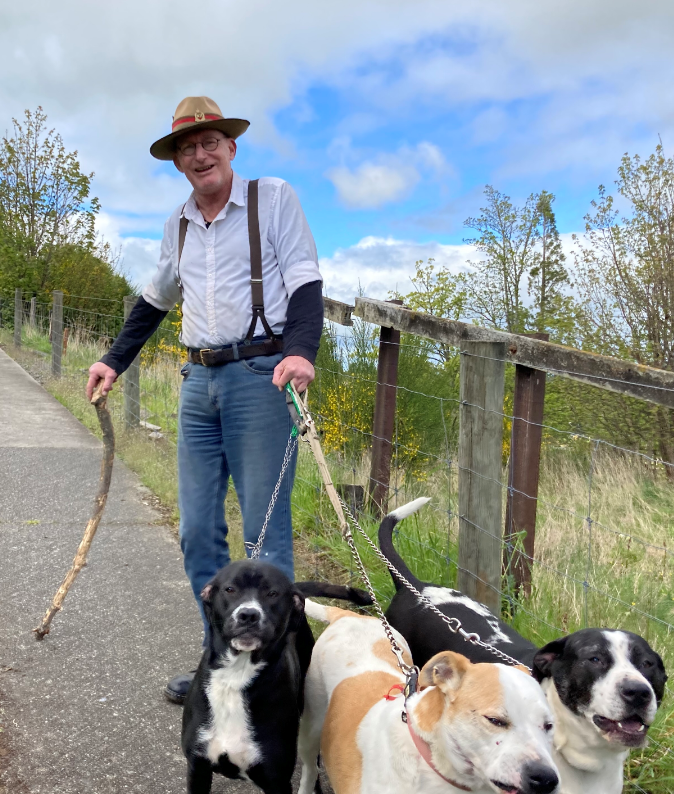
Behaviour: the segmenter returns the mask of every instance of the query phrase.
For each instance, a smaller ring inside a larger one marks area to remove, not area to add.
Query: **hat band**
[[[199,114],[199,117],[193,116],[188,116],[182,117],[174,121],[172,125],[172,131],[175,131],[177,127],[181,126],[187,123],[196,123],[205,121],[222,120],[224,117],[214,114]]]

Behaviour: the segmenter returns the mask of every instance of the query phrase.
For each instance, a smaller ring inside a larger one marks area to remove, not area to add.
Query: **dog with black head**
[[[642,637],[631,632],[616,630],[584,629],[550,643],[536,653],[533,663],[533,674],[543,688],[554,716],[555,728],[554,738],[555,760],[560,772],[564,794],[616,794],[623,789],[623,767],[630,749],[645,745],[648,729],[662,700],[667,677],[662,659]]]
[[[458,619],[466,632],[477,634],[481,639],[530,668],[544,690],[554,716],[553,757],[560,774],[561,794],[618,794],[622,791],[624,762],[631,748],[644,746],[649,726],[663,697],[667,677],[662,659],[643,638],[630,632],[599,629],[584,629],[554,641],[540,649],[523,637],[483,605],[459,591],[421,581],[411,571],[393,545],[393,531],[397,523],[415,512],[429,500],[421,497],[384,517],[379,529],[379,547],[399,573],[447,617]],[[488,650],[465,641],[459,634],[451,632],[444,621],[421,602],[397,577],[393,576],[396,592],[385,614],[389,622],[408,642],[415,664],[421,667],[438,652],[451,651],[464,654],[472,663],[500,661]]]
[[[211,630],[209,640],[184,704],[182,746],[188,765],[187,794],[209,794],[213,776],[216,772],[229,778],[250,780],[267,794],[291,794],[291,779],[296,761],[298,728],[303,706],[304,682],[314,642],[304,611],[305,595],[345,598],[359,604],[371,603],[368,595],[355,589],[313,582],[293,584],[277,567],[258,561],[245,560],[232,563],[221,570],[202,591],[202,599]]]

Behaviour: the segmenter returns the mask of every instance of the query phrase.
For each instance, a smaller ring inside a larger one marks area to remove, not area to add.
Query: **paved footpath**
[[[93,506],[100,468],[102,444],[20,367],[0,349],[0,793],[5,794],[119,794],[123,792],[178,794],[185,791],[185,762],[179,747],[181,709],[164,701],[161,690],[169,676],[196,666],[200,643],[199,616],[183,571],[179,546],[157,513],[143,501],[145,492],[135,475],[116,459],[108,502],[87,561],[44,641],[37,642],[30,630],[37,626],[70,565]],[[250,793],[254,787],[217,778],[212,792]]]

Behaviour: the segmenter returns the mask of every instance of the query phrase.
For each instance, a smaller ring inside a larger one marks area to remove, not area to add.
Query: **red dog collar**
[[[432,756],[430,747],[423,739],[416,734],[411,725],[409,713],[406,720],[411,737],[415,745],[421,756],[435,773],[451,785],[463,791],[471,792],[472,789],[457,782],[443,775],[435,766],[432,761]]]

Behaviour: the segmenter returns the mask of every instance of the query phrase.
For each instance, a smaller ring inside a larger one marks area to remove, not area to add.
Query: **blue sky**
[[[7,130],[13,116],[41,104],[69,147],[78,149],[84,169],[96,171],[95,191],[102,201],[100,232],[122,251],[125,269],[140,284],[151,276],[165,217],[188,195],[183,176],[148,156],[149,144],[168,130],[173,110],[183,95],[211,95],[227,114],[251,119],[251,129],[241,140],[235,167],[244,176],[276,175],[290,180],[300,195],[315,236],[329,294],[347,300],[361,287],[376,298],[392,289],[406,290],[416,259],[430,256],[457,271],[472,254],[463,243],[465,218],[479,211],[483,186],[488,183],[519,201],[541,188],[555,192],[559,228],[567,237],[580,230],[599,183],[611,185],[623,152],[650,154],[660,135],[668,148],[674,142],[673,61],[674,5],[670,0],[571,0],[541,4],[539,0],[468,0],[460,4],[442,0],[344,0],[338,5],[306,0],[232,2],[207,0],[193,7],[171,0],[120,1],[106,5],[76,0],[34,0],[29,9],[15,3],[0,9],[0,125]]]

